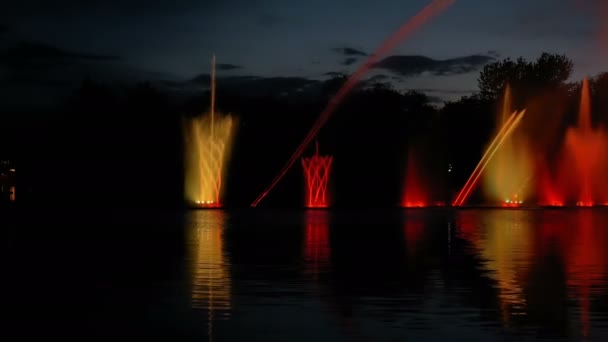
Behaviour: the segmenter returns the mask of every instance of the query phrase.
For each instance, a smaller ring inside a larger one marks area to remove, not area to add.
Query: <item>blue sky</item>
[[[215,52],[219,62],[236,65],[242,68],[220,71],[220,75],[293,76],[319,79],[325,73],[334,71],[351,72],[361,65],[364,57],[359,57],[350,65],[343,65],[346,56],[333,50],[347,47],[370,53],[395,30],[431,0],[382,0],[374,1],[352,0],[318,0],[296,1],[287,0],[145,1],[58,0],[51,2],[23,0],[16,4],[8,4],[0,17],[5,32],[0,35],[0,49],[20,41],[29,41],[46,44],[76,54],[119,56],[122,70],[132,70],[116,73],[128,75],[143,73],[149,77],[177,80],[190,79],[199,74],[208,72],[210,56]],[[575,79],[606,70],[606,54],[600,43],[600,21],[598,7],[603,0],[457,0],[453,6],[435,18],[393,51],[392,55],[420,55],[439,60],[496,52],[499,58],[521,56],[532,59],[544,52],[564,53],[575,61]],[[399,85],[404,88],[446,90],[442,95],[467,93],[476,88],[477,70],[455,75],[441,76],[426,73],[403,78]]]

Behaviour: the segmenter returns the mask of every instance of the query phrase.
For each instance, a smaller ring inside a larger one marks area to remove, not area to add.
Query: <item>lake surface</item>
[[[4,309],[8,315],[8,334],[31,335],[169,337],[175,340],[346,341],[460,340],[608,340],[608,209],[554,210],[434,209],[430,210],[376,211],[190,211],[183,213],[135,211],[131,212],[43,213],[25,215],[17,222],[27,222],[3,231]]]

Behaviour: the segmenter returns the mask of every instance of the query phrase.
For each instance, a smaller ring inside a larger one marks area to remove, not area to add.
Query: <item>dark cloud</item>
[[[341,77],[348,76],[345,73],[333,71],[331,71],[323,74],[322,76],[337,77]]]
[[[376,83],[383,82],[387,82],[390,80],[389,76],[381,74],[377,75],[375,75],[366,80],[366,82]]]
[[[62,13],[76,13],[97,12],[134,14],[140,12],[150,12],[173,13],[181,11],[188,11],[198,4],[211,8],[216,1],[183,0],[179,1],[165,0],[156,0],[152,1],[140,0],[132,0],[128,1],[116,0],[89,0],[85,1],[75,0],[56,0],[52,1],[40,0],[21,0],[5,7],[5,15],[14,14],[21,14],[26,15],[33,12],[45,14]]]
[[[367,56],[367,54],[363,51],[348,47],[339,47],[341,48],[336,48],[332,49],[333,51],[346,56]]]
[[[464,95],[469,95],[475,92],[477,90],[469,89],[450,89],[428,88],[422,88],[420,89],[415,89],[418,91],[426,93],[438,93],[445,94]]]
[[[374,64],[373,68],[388,70],[396,74],[403,76],[413,76],[428,72],[438,76],[470,73],[477,70],[486,64],[496,59],[486,55],[473,55],[443,60],[437,60],[424,56],[402,56],[396,55],[390,56]]]
[[[321,82],[317,80],[313,80],[301,77],[264,77],[243,75],[241,76],[233,76],[217,77],[216,82],[217,88],[224,91],[236,93],[242,95],[255,97],[260,96],[282,96],[295,94],[302,95],[309,95],[317,92],[320,88]],[[210,83],[210,74],[201,74],[190,80],[185,82],[163,81],[164,85],[173,89],[188,92],[195,92],[208,87]]]
[[[71,93],[83,80],[88,78],[102,83],[124,84],[141,82],[150,76],[145,72],[137,70],[121,62],[121,58],[117,56],[69,51],[55,46],[33,42],[19,42],[14,44],[6,44],[0,47],[0,82],[3,86],[3,91],[10,99],[0,104],[17,108],[27,108],[45,105],[52,105]]]
[[[231,70],[240,69],[243,67],[241,66],[232,64],[224,63],[218,63],[216,66],[218,70],[222,70],[226,71]]]
[[[0,65],[12,69],[45,69],[63,66],[68,66],[80,62],[84,62],[115,61],[120,60],[120,57],[111,55],[104,55],[77,53],[64,50],[60,48],[50,45],[32,42],[19,42],[0,51]]]
[[[500,53],[496,50],[488,50],[486,54],[492,57],[497,58],[501,57]]]
[[[347,57],[342,63],[343,65],[348,66],[354,64],[358,59],[355,57]]]

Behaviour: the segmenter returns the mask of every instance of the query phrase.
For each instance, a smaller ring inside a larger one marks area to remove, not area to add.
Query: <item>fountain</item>
[[[404,186],[403,196],[401,205],[406,208],[427,207],[429,204],[425,184],[418,170],[419,166],[416,156],[411,148],[408,152],[408,156],[406,174],[406,178]]]
[[[580,104],[577,123],[575,127],[571,127],[567,129],[558,170],[559,182],[555,182],[554,186],[561,185],[555,189],[559,194],[561,191],[561,197],[578,206],[590,206],[608,203],[608,182],[605,177],[608,170],[608,159],[606,155],[608,148],[608,136],[603,127],[593,127],[591,116],[591,103],[588,79],[584,79],[582,85]]]
[[[493,204],[500,203],[502,206],[513,207],[522,205],[529,195],[530,189],[528,185],[533,170],[531,160],[530,145],[522,131],[512,132],[511,138],[505,140],[491,162],[489,162],[483,178],[486,197]],[[513,112],[512,107],[511,87],[507,84],[504,95],[502,107],[497,116],[497,130],[504,126],[507,121],[509,114]]]
[[[268,194],[285,175],[291,168],[304,152],[317,135],[319,131],[329,119],[335,110],[345,97],[352,91],[362,78],[382,57],[386,55],[400,42],[412,34],[435,16],[446,10],[456,1],[454,0],[434,0],[404,24],[377,49],[347,80],[338,91],[330,100],[325,108],[321,113],[311,129],[286,163],[272,181],[258,197],[252,202],[251,207],[256,207]]]
[[[302,165],[306,183],[305,206],[308,208],[325,208],[329,207],[328,189],[327,188],[330,173],[333,160],[333,156],[320,156],[318,142],[316,142],[316,150],[315,155],[309,158],[302,158]]]
[[[463,206],[478,184],[479,179],[490,162],[497,152],[501,150],[505,142],[512,134],[515,129],[519,125],[525,114],[526,110],[518,111],[513,112],[509,118],[504,123],[486,150],[484,154],[469,178],[452,203],[453,206]]]
[[[222,181],[232,141],[234,124],[231,115],[222,115],[215,112],[215,57],[213,55],[211,77],[211,106],[208,115],[184,120],[185,154],[185,193],[187,201],[196,207],[209,208],[217,208],[222,207],[221,197],[223,185]]]

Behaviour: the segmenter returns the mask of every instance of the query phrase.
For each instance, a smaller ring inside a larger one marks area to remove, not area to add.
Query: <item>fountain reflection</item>
[[[424,221],[420,220],[406,220],[404,224],[404,234],[406,245],[406,251],[409,256],[414,256],[416,252],[418,244],[420,243],[423,237],[424,233]]]
[[[329,268],[330,251],[329,238],[329,225],[330,221],[329,212],[324,210],[307,210],[305,213],[305,224],[304,253],[305,273],[311,275],[316,279],[319,275],[327,272]]]
[[[585,337],[589,336],[591,325],[590,309],[592,296],[598,296],[603,294],[593,290],[605,288],[607,284],[608,262],[608,254],[603,246],[608,237],[605,227],[601,227],[598,223],[607,220],[606,212],[581,210],[574,215],[554,219],[553,222],[561,222],[562,224],[550,230],[551,234],[547,234],[558,247],[560,257],[563,261],[566,275],[566,282],[571,297],[577,301],[579,310],[581,334]],[[560,215],[555,213],[552,215]]]
[[[531,263],[533,235],[529,225],[532,212],[528,211],[510,211],[490,211],[485,215],[479,215],[479,212],[459,212],[458,224],[461,237],[469,241],[480,256],[485,260],[484,267],[489,272],[489,276],[495,281],[498,290],[499,302],[504,324],[508,326],[512,316],[527,314],[527,305],[524,290],[528,273]]]
[[[213,334],[213,324],[215,320],[229,318],[231,307],[231,281],[228,260],[223,248],[224,240],[224,233],[227,216],[224,211],[215,210],[189,211],[188,223],[190,227],[189,231],[191,235],[191,246],[193,246],[192,289],[192,306],[196,309],[202,309],[207,311],[208,332],[210,339]]]
[[[560,300],[565,294],[576,303],[574,311],[579,316],[580,324],[577,332],[583,337],[590,337],[594,313],[592,309],[592,300],[605,295],[605,290],[608,285],[608,251],[603,247],[608,239],[608,232],[599,223],[608,221],[608,212],[595,210],[563,211],[534,211],[517,210],[513,211],[468,211],[458,212],[458,234],[471,244],[475,253],[483,259],[483,268],[495,282],[504,324],[508,327],[516,316],[531,316],[518,322],[537,321],[536,324],[555,326],[561,324],[565,330],[569,309],[560,305]]]

